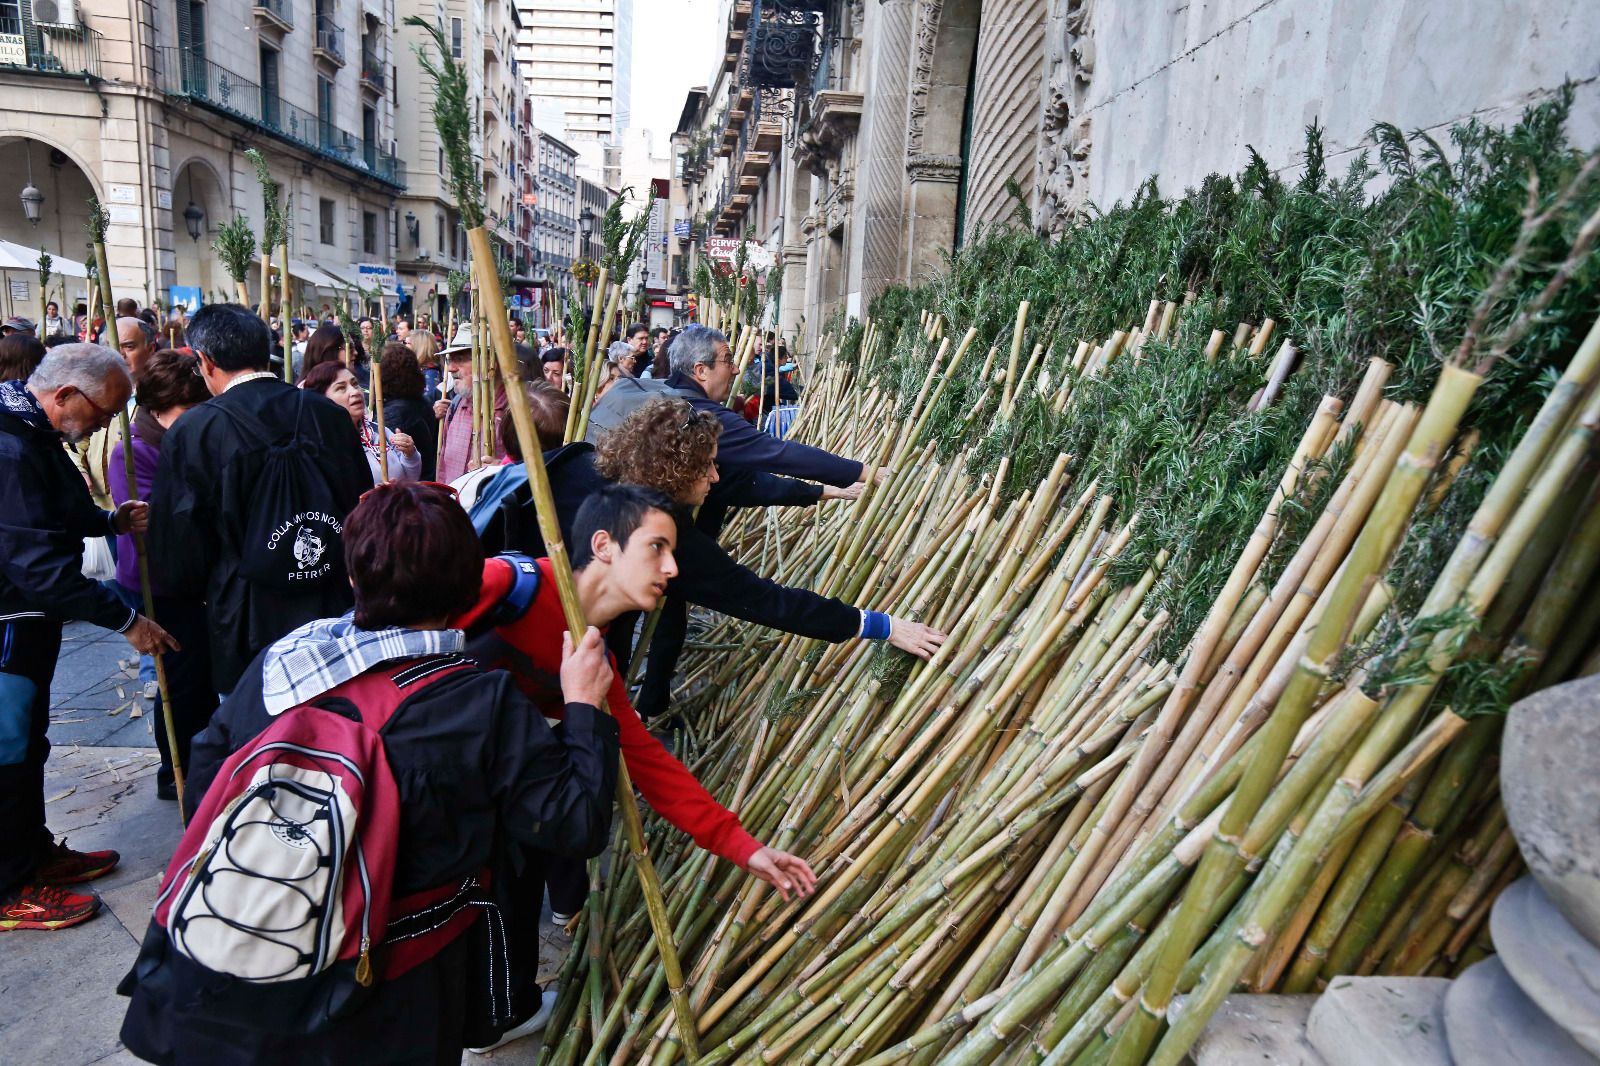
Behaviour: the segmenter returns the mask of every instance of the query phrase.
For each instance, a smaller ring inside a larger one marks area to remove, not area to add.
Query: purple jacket
[[[159,457],[159,448],[140,438],[135,427],[132,431],[134,442],[134,462],[137,497],[130,497],[127,488],[123,451],[124,444],[121,440],[113,446],[109,459],[109,480],[112,499],[119,506],[130,498],[149,500],[152,491]],[[125,588],[137,593],[142,591],[133,534],[122,534],[117,536],[117,583]],[[162,588],[153,582],[153,594],[166,595]]]

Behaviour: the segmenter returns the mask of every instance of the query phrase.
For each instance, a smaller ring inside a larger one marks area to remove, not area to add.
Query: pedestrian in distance
[[[78,442],[109,424],[128,401],[133,385],[121,355],[108,348],[79,342],[52,350],[28,379],[0,382],[0,549],[0,821],[0,931],[63,928],[89,919],[99,907],[97,898],[64,888],[108,874],[120,859],[116,851],[76,852],[57,842],[46,827],[43,791],[51,688],[65,620],[82,620],[122,634],[139,653],[178,649],[178,644],[164,629],[82,574],[83,538],[145,531],[150,512],[145,502],[129,500],[111,511],[96,508],[62,444]]]
[[[380,452],[387,451],[388,481],[412,481],[420,479],[422,456],[417,442],[408,434],[390,429],[381,434],[376,420],[370,416],[365,394],[349,368],[334,363],[322,363],[309,374],[302,385],[305,391],[319,393],[347,411],[357,432],[371,472],[372,484],[384,482],[384,461],[380,457]]]
[[[431,403],[427,402],[425,376],[417,356],[408,345],[392,341],[384,347],[379,365],[384,405],[382,414],[385,425],[413,440],[421,458],[419,477],[432,481],[436,475],[437,447],[438,441],[437,422]],[[415,332],[413,340],[425,335]]]

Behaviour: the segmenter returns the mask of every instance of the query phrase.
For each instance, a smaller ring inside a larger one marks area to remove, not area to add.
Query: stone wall
[[[1105,205],[1130,196],[1142,180],[1158,172],[1163,190],[1176,194],[1213,172],[1240,170],[1252,145],[1275,170],[1297,167],[1307,123],[1321,123],[1330,172],[1340,172],[1376,120],[1440,135],[1470,115],[1502,125],[1571,79],[1578,93],[1569,133],[1580,147],[1600,145],[1600,7],[1591,0],[1540,0],[1533,2],[1390,0],[1196,0],[1153,7],[1094,0],[1052,0],[1049,75],[1044,104],[1047,157],[1040,160],[1040,199],[1047,221],[1086,198]]]

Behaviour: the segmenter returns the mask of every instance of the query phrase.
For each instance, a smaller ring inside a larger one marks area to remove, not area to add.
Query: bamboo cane
[[[625,766],[618,765],[617,798],[629,847],[644,895],[657,948],[663,965],[685,1055],[692,1062],[698,1061],[698,1034],[685,991],[683,977],[671,933],[671,927],[657,876],[644,842],[643,828]],[[541,532],[552,567],[571,639],[575,648],[587,631],[556,513],[548,475],[538,448],[527,448],[525,459]],[[519,373],[509,323],[499,315],[491,320],[492,345],[507,393],[509,406],[521,440],[537,441],[537,435]],[[469,229],[467,235],[489,305],[500,303],[498,278],[493,269],[494,258],[487,231],[481,226]]]

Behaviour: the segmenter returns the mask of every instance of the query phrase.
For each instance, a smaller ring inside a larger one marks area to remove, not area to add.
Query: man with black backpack
[[[151,501],[150,555],[156,580],[178,594],[208,602],[212,632],[213,684],[219,693],[228,693],[254,656],[285,633],[312,619],[343,614],[353,602],[343,560],[343,521],[372,483],[368,466],[349,414],[324,397],[285,385],[269,368],[269,334],[264,322],[237,303],[202,307],[191,319],[186,335],[213,398],[188,412],[165,437]]]

